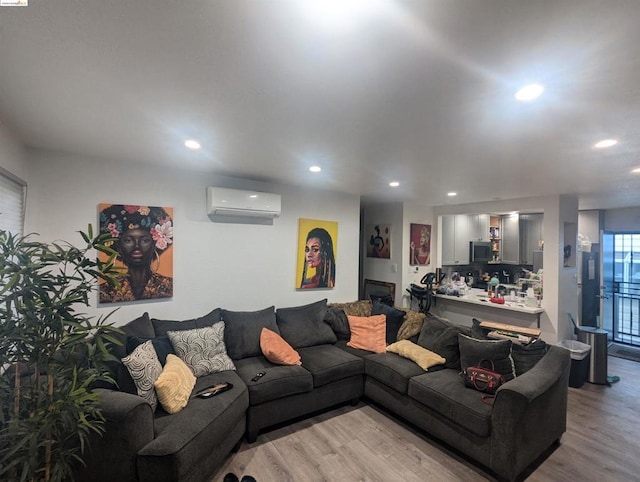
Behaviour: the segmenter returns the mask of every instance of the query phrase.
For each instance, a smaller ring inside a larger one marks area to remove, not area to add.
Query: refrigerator
[[[578,251],[577,255],[578,279],[578,324],[587,327],[597,327],[600,310],[600,279],[599,244],[591,244],[591,252]]]

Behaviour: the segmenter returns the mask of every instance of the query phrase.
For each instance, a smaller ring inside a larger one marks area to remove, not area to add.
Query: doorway
[[[600,317],[603,322],[602,328],[608,331],[612,341],[629,345],[640,346],[640,233],[616,233],[602,232],[602,251],[601,262],[602,281],[600,297],[601,301]]]

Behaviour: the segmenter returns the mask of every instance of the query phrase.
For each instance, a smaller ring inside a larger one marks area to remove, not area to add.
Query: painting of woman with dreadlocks
[[[296,289],[335,288],[335,283],[337,250],[337,237],[338,223],[333,221],[324,221],[300,218],[299,223],[298,248],[298,263]]]
[[[124,302],[151,299],[169,298],[173,296],[173,208],[136,205],[108,204],[99,204],[99,222],[101,233],[108,233],[113,239],[112,248],[118,253],[117,262],[126,270],[118,278],[118,286],[110,286],[105,283],[100,283],[100,303]],[[104,261],[106,255],[99,253]]]

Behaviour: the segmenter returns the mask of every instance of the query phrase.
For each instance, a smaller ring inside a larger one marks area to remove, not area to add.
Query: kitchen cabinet
[[[489,224],[490,216],[487,214],[474,214],[468,215],[469,233],[469,241],[489,241]]]
[[[469,224],[469,216],[465,215],[443,215],[441,218],[441,227],[442,265],[464,265],[469,264],[469,249],[470,245]]]
[[[520,264],[531,265],[533,264],[534,251],[539,250],[539,241],[543,240],[542,226],[543,222],[543,213],[528,213],[526,214],[521,214],[519,219],[520,243]]]
[[[501,261],[506,264],[519,264],[520,260],[519,252],[520,250],[520,241],[519,218],[519,214],[515,214],[501,217],[502,230]]]

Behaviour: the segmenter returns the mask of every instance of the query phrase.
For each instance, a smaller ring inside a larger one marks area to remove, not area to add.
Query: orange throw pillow
[[[366,350],[378,353],[383,353],[386,349],[386,315],[381,314],[367,317],[347,316],[351,333],[351,338],[347,345],[354,348]]]
[[[298,352],[291,347],[282,337],[273,331],[263,327],[260,337],[260,346],[264,355],[271,363],[283,365],[302,365],[301,358]]]

